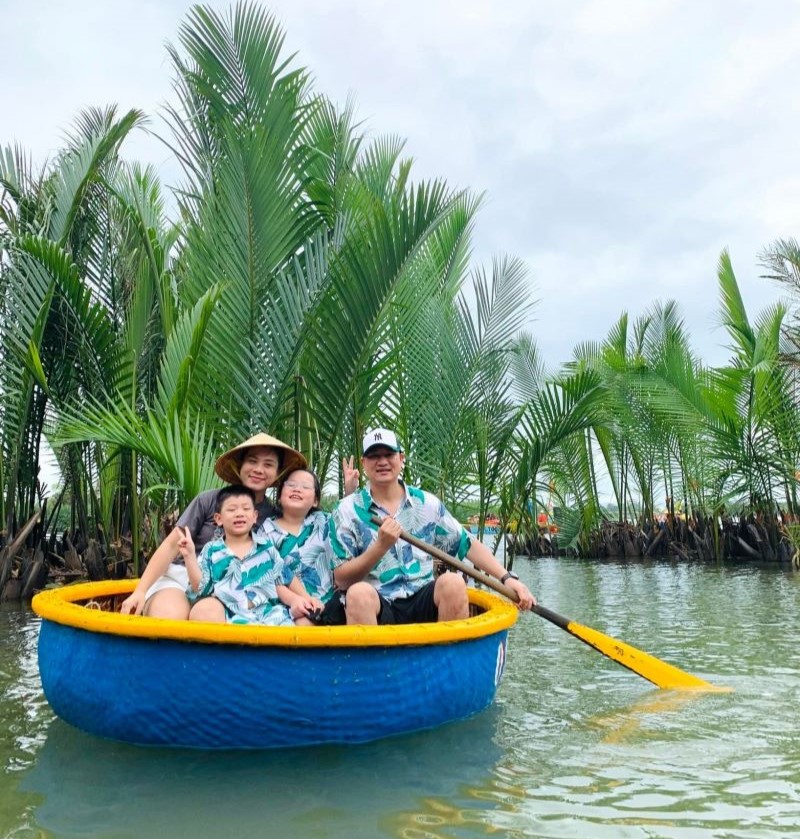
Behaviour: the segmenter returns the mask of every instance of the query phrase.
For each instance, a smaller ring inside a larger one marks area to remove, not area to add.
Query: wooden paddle
[[[537,603],[532,609],[536,614],[567,632],[607,657],[663,689],[686,689],[710,691],[727,691],[729,688],[720,688],[621,641],[593,629],[570,620]],[[515,603],[519,601],[515,591],[492,577],[415,537],[401,529],[400,536],[405,541],[508,598]],[[382,520],[374,515],[372,522],[380,527]]]

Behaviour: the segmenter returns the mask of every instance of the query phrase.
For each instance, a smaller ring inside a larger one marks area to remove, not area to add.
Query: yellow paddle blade
[[[653,683],[660,688],[682,690],[696,690],[720,692],[730,692],[730,688],[716,686],[663,661],[624,642],[606,635],[594,629],[572,621],[566,621],[565,630],[604,655]]]

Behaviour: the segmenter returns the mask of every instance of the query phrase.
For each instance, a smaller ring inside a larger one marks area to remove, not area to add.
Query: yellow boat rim
[[[510,628],[517,620],[518,610],[514,605],[496,595],[470,588],[468,592],[470,603],[486,611],[476,616],[462,620],[420,624],[377,626],[274,627],[251,625],[217,624],[124,615],[82,605],[97,599],[131,594],[138,580],[112,580],[70,585],[41,592],[33,598],[32,608],[42,619],[91,632],[153,640],[166,639],[192,643],[290,647],[387,647],[444,644],[484,637]]]

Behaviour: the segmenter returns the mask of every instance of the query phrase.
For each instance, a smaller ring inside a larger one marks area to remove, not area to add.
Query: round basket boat
[[[133,590],[136,581],[111,581],[76,585],[42,592],[33,599],[33,609],[42,619],[38,655],[44,693],[58,717],[91,734],[132,743],[214,749],[267,748],[329,743],[358,743],[437,726],[475,714],[491,704],[504,669],[508,628],[516,621],[517,608],[494,595],[470,589],[471,618],[457,621],[399,626],[275,627],[224,625],[119,615],[119,602]]]

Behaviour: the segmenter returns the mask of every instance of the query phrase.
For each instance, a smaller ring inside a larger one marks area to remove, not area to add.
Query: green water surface
[[[0,837],[165,838],[170,837],[449,837],[672,837],[683,839],[800,836],[800,741],[795,733],[800,699],[800,574],[771,567],[694,565],[668,562],[613,564],[559,559],[517,560],[517,569],[545,605],[721,685],[734,687],[733,694],[701,694],[660,691],[534,615],[523,615],[511,632],[509,663],[494,706],[473,719],[433,731],[357,747],[334,747],[254,753],[211,753],[139,748],[98,740],[54,719],[41,693],[36,664],[37,619],[27,610],[5,606],[0,611],[0,750],[4,773],[0,794]]]

